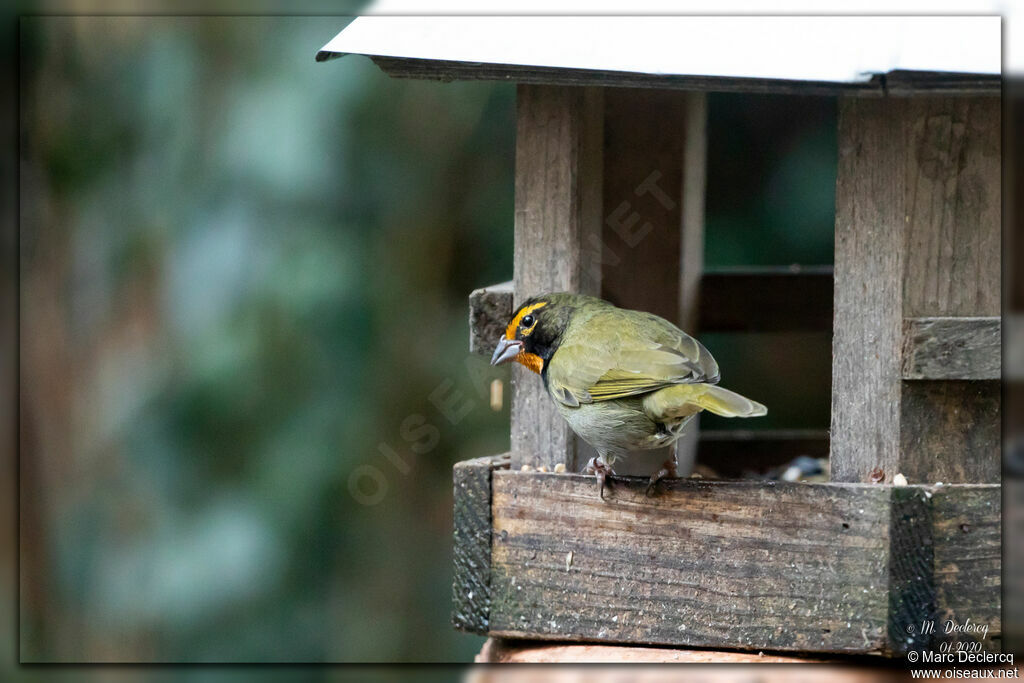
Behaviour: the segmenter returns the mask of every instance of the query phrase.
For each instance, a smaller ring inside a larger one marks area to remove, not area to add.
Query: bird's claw
[[[650,479],[645,493],[647,497],[653,497],[657,489],[657,485],[662,479],[669,478],[677,478],[678,476],[674,459],[669,459],[663,463],[662,468],[657,471]]]
[[[606,487],[611,488],[611,482],[608,476],[614,474],[612,468],[608,465],[599,457],[592,457],[581,471],[581,473],[592,475],[596,475],[599,486],[599,497],[603,502],[605,499],[604,493]]]

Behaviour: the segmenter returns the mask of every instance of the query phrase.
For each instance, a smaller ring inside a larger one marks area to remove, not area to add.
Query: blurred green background
[[[313,54],[348,22],[340,17],[118,17],[52,16],[21,19],[21,487],[20,644],[22,661],[470,661],[483,641],[450,628],[451,466],[457,460],[501,452],[508,447],[508,409],[493,413],[482,391],[491,378],[508,375],[467,354],[467,295],[473,288],[511,278],[515,86],[391,80],[363,57],[314,64]],[[835,160],[835,103],[827,99],[713,94],[710,111],[706,266],[831,263]],[[706,341],[738,388],[772,404],[772,426],[828,427],[829,335],[799,335],[712,335]],[[779,387],[784,372],[802,374],[800,387]],[[457,420],[438,407],[453,403]]]

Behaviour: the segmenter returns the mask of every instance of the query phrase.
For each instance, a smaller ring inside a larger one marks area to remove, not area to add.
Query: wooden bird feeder
[[[495,637],[779,652],[901,655],[951,639],[1000,646],[1000,23],[998,17],[363,17],[352,23],[317,55],[365,54],[390,76],[444,80],[479,79],[517,82],[514,280],[470,294],[471,350],[489,354],[516,303],[539,292],[566,290],[604,296],[620,306],[654,311],[693,333],[720,330],[832,330],[832,402],[829,483],[676,480],[658,497],[646,498],[642,480],[618,482],[608,503],[596,498],[594,478],[575,474],[589,455],[547,399],[540,381],[517,366],[513,372],[511,453],[456,464],[454,623],[458,628]],[[839,109],[834,269],[702,273],[707,93],[719,90],[836,97]],[[694,438],[683,451],[798,450],[794,434],[759,431],[723,444],[721,438]],[[922,621],[987,624],[987,638],[975,632],[921,634]],[[901,473],[910,485],[892,483]]]

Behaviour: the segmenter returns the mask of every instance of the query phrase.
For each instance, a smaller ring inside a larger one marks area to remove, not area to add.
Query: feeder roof
[[[671,87],[730,90],[837,91],[852,89],[998,90],[1001,61],[1001,18],[996,16],[673,16],[366,16],[357,18],[317,53],[318,62],[347,54],[367,55],[391,75],[443,79],[482,79],[554,84]]]

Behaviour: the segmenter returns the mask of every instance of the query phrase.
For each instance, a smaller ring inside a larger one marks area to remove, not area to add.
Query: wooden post
[[[556,291],[573,291],[597,295],[600,291],[600,246],[603,101],[601,89],[531,85],[518,86],[515,199],[515,242],[514,265],[515,305],[535,294]],[[575,437],[551,404],[539,378],[520,366],[513,367],[512,429],[511,434],[512,467],[564,464],[571,469],[578,469]]]
[[[488,633],[491,598],[491,574],[490,570],[492,545],[491,502],[492,472],[509,466],[507,454],[459,462],[453,467],[454,503],[453,526],[453,625],[460,630],[481,634]]]
[[[973,346],[960,354],[991,353],[991,319],[999,315],[1000,239],[1000,103],[998,97],[843,97],[840,102],[835,265],[831,474],[834,481],[865,482],[881,477],[888,482],[899,472],[913,483],[999,482],[999,383],[976,380],[978,370],[971,366],[951,379],[947,367],[924,379],[918,369],[930,366],[919,357],[908,363],[916,374],[906,377],[904,354],[947,345],[942,338],[927,339],[928,330],[940,336],[953,329]],[[941,324],[919,318],[956,317]]]
[[[698,291],[703,265],[703,229],[706,99],[705,94],[661,90],[605,89],[603,260],[601,264],[601,295],[618,306],[652,312],[674,322],[696,336]],[[652,474],[671,453],[667,448],[653,452],[639,452],[618,464],[619,473]],[[695,419],[677,446],[680,475],[688,474],[695,460],[698,427]]]

